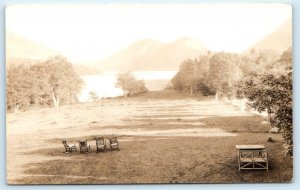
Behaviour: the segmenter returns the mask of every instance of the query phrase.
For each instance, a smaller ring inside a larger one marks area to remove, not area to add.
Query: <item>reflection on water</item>
[[[116,87],[116,83],[118,74],[118,72],[104,72],[100,75],[89,75],[81,76],[85,83],[85,85],[79,96],[79,101],[84,102],[89,101],[90,96],[89,92],[93,91],[97,94],[99,98],[106,97],[115,97],[123,95],[122,89]],[[178,71],[137,71],[132,73],[137,79],[145,81],[146,87],[150,90],[161,90],[166,87],[166,86],[176,73]]]

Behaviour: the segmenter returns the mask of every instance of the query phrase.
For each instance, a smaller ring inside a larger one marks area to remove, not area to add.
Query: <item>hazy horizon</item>
[[[258,41],[274,31],[283,23],[287,20],[291,18],[291,6],[287,4],[282,4],[276,3],[274,4],[157,4],[117,4],[75,5],[12,5],[7,7],[6,12],[6,32],[10,31],[61,53],[74,63],[86,62],[88,64],[100,61],[140,40],[148,39],[157,41],[161,43],[170,43],[179,39],[186,38],[190,38],[198,40],[203,43],[206,48],[213,51],[242,52]]]

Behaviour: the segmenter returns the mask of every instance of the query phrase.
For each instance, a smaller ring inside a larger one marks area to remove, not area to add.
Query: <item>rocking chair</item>
[[[90,145],[87,144],[87,140],[83,141],[79,141],[80,154],[81,153],[86,153],[90,152]]]
[[[96,150],[97,154],[99,151],[103,151],[107,150],[107,148],[105,144],[104,139],[103,137],[97,137],[96,140]]]
[[[76,145],[68,145],[67,141],[66,140],[65,138],[63,141],[62,139],[62,142],[65,148],[65,153],[77,152],[77,150]]]
[[[117,151],[121,150],[119,148],[119,144],[117,138],[118,137],[110,137],[109,139],[110,145],[110,149],[113,150],[119,150]]]

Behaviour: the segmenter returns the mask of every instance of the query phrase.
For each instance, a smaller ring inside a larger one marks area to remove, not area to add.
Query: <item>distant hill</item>
[[[199,41],[195,39],[187,38],[183,38],[167,44],[166,44],[153,40],[146,39],[137,42],[122,50],[103,60],[98,63],[99,67],[103,70],[131,71],[146,70],[177,70],[183,60],[190,58],[198,57],[201,54],[207,51],[207,48]]]
[[[259,41],[250,48],[249,49],[249,50],[253,49],[258,50],[273,50],[277,52],[281,52],[292,46],[292,19],[289,19],[286,21],[276,30]]]
[[[6,34],[6,63],[8,68],[11,64],[18,65],[22,64],[27,65],[31,65],[36,63],[39,61],[44,61],[48,59],[53,56],[60,55],[62,54],[52,49],[40,44],[19,35],[9,31],[7,31]],[[92,66],[81,64],[74,64],[74,68],[76,72],[80,75],[92,75],[101,73],[101,71],[97,68],[94,67],[96,66]]]
[[[13,64],[11,63],[17,64],[24,63],[28,64],[33,63],[40,60],[45,60],[52,56],[58,55],[59,53],[49,48],[18,35],[7,30],[6,35],[6,60],[7,64]]]

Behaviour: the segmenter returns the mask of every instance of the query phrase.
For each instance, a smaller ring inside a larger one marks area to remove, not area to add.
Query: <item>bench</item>
[[[236,149],[238,150],[238,160],[239,170],[259,169],[263,169],[268,171],[268,155],[266,147],[263,145],[236,145]]]

